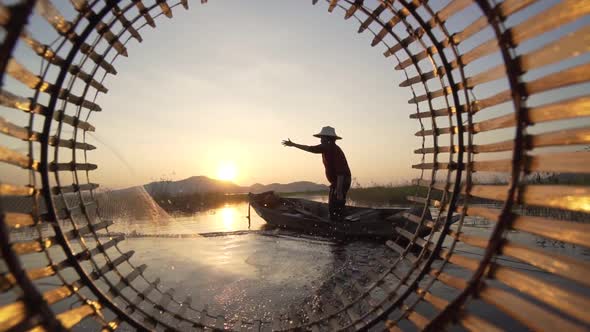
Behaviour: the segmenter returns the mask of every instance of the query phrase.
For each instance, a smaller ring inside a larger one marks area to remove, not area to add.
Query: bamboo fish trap
[[[265,321],[244,317],[240,324],[230,325],[224,316],[193,307],[191,298],[181,298],[144,275],[146,265],[136,265],[131,252],[124,252],[117,246],[123,237],[99,238],[97,231],[107,231],[112,222],[99,217],[93,193],[99,185],[88,181],[97,166],[89,162],[95,147],[86,142],[87,133],[96,130],[90,122],[91,113],[102,111],[97,97],[106,92],[105,77],[117,74],[116,59],[127,55],[126,44],[140,41],[147,25],[156,29],[158,20],[172,18],[175,11],[189,8],[188,0],[69,0],[69,18],[51,0],[15,0],[0,4],[0,82],[11,80],[27,87],[14,92],[1,85],[0,102],[5,115],[12,111],[27,119],[26,124],[15,124],[10,116],[0,116],[2,168],[20,168],[29,185],[21,186],[3,175],[0,184],[0,245],[3,264],[0,276],[0,293],[8,303],[0,307],[0,331],[42,330],[53,331],[75,329],[83,320],[98,330],[109,331],[121,328],[144,330],[319,330],[400,329],[436,331],[449,328],[483,331],[500,330],[504,325],[487,314],[494,310],[524,329],[574,331],[590,330],[590,263],[567,251],[552,251],[521,242],[516,234],[527,233],[544,239],[583,248],[590,248],[590,190],[586,176],[590,173],[590,131],[589,63],[590,37],[590,1],[492,0],[332,0],[312,3],[359,26],[358,32],[372,35],[372,41],[406,78],[398,85],[408,92],[413,114],[399,114],[416,120],[418,146],[415,151],[421,162],[411,166],[422,174],[414,183],[427,189],[408,199],[424,209],[421,215],[407,215],[408,221],[431,230],[429,237],[421,238],[400,228],[397,236],[406,241],[387,241],[393,260],[386,262],[373,284],[329,311],[311,313],[308,320],[292,323],[280,319]],[[493,227],[488,237],[470,234],[463,224],[468,217],[485,218]],[[546,183],[531,180],[531,174],[568,174],[571,182]],[[474,173],[498,175],[509,180],[504,185],[474,182]],[[29,65],[31,58],[16,57],[18,48],[29,51],[44,66],[40,76]],[[11,210],[6,202],[16,196],[30,200],[32,210]],[[27,23],[36,18],[47,21],[52,31],[36,31]],[[545,274],[529,273],[506,262],[530,265]],[[33,239],[21,240],[14,234],[25,229],[37,234]],[[59,303],[70,298],[79,299],[73,307],[59,309]],[[11,148],[16,140],[28,145],[27,153]],[[434,221],[424,218],[426,208],[439,211]],[[48,277],[62,284],[56,288],[42,285]],[[32,266],[30,256],[43,257],[43,265]],[[460,213],[461,221],[451,228],[450,219]],[[478,257],[464,254],[465,249],[482,253]]]

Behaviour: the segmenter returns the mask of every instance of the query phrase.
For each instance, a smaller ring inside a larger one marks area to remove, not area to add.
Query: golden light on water
[[[220,212],[221,214],[221,218],[224,225],[227,229],[233,229],[236,217],[235,208],[231,206],[227,205],[226,206],[222,208]]]
[[[235,164],[231,162],[227,162],[222,164],[221,164],[218,170],[218,178],[225,181],[232,181],[236,179],[237,173],[237,168]]]

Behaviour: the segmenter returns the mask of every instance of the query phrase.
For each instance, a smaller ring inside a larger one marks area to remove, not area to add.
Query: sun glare
[[[232,163],[225,163],[220,166],[218,170],[218,178],[225,181],[234,181],[237,175],[237,170],[236,166]]]
[[[233,229],[233,225],[235,221],[235,210],[234,208],[229,206],[225,206],[225,207],[221,209],[221,215],[223,223],[226,228],[226,229],[231,230]]]

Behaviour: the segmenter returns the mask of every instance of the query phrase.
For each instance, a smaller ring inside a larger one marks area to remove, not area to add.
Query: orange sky
[[[104,111],[93,116],[99,149],[92,153],[101,166],[95,174],[97,182],[114,187],[144,183],[161,177],[175,179],[198,175],[217,176],[222,163],[234,163],[237,170],[236,182],[243,185],[304,180],[326,183],[320,156],[281,146],[281,140],[288,138],[303,144],[317,144],[320,140],[312,136],[327,124],[333,126],[344,139],[338,142],[346,153],[354,176],[363,184],[395,182],[413,178],[410,166],[413,149],[420,141],[413,135],[418,125],[407,117],[415,109],[407,104],[408,90],[396,87],[403,78],[393,68],[393,62],[383,57],[381,48],[370,48],[370,35],[356,33],[357,26],[308,3],[256,1],[253,5],[230,0],[230,3],[217,2],[176,14],[174,20],[161,22],[157,30],[145,29],[143,44],[131,43],[128,47],[130,58],[118,60],[119,74],[106,80],[111,92],[99,99]],[[129,168],[117,155],[124,156]]]
[[[195,5],[188,11],[174,8],[174,20],[160,19],[156,30],[148,27],[141,31],[144,41],[140,44],[134,40],[127,44],[129,58],[119,57],[115,63],[119,75],[108,76],[104,83],[110,92],[97,98],[103,112],[93,114],[89,120],[97,129],[87,140],[99,148],[88,153],[89,162],[98,164],[98,170],[91,173],[90,180],[110,189],[144,184],[161,178],[177,180],[196,175],[218,177],[222,165],[235,165],[235,182],[241,185],[305,180],[326,183],[320,156],[281,146],[281,140],[288,138],[303,144],[317,144],[320,140],[311,136],[327,125],[333,126],[344,139],[338,142],[347,156],[353,175],[361,185],[403,183],[420,176],[411,166],[422,161],[412,152],[421,145],[421,140],[413,134],[420,129],[419,123],[408,118],[417,109],[407,101],[412,97],[410,89],[397,87],[406,77],[394,69],[395,59],[383,57],[384,46],[370,47],[371,33],[357,34],[358,22],[344,21],[342,12],[328,13],[324,1],[313,7],[309,1],[226,0],[211,2],[204,6]],[[11,183],[29,183],[26,173],[0,164],[0,170]],[[498,65],[499,55],[494,55],[474,62],[465,68],[468,76],[472,70]],[[28,126],[28,115],[1,108],[1,116],[18,125]],[[534,126],[530,131],[547,130],[588,124],[588,118],[576,122]],[[20,47],[17,52],[30,52],[19,56],[29,68],[39,68],[38,58],[26,47]],[[556,90],[531,99],[531,104],[567,98],[562,91]],[[511,112],[511,106],[507,103],[476,116],[480,120]],[[12,93],[31,95],[31,90],[7,77],[6,85]],[[18,151],[28,152],[28,143],[5,137],[3,144]],[[478,143],[497,140],[500,135],[510,135],[507,130],[478,134]],[[519,47],[524,51],[537,47],[556,35],[549,34]],[[33,21],[31,29],[42,40],[48,28],[47,23]],[[487,96],[495,85],[507,82],[495,82],[475,89],[477,97]],[[577,21],[558,34],[562,34],[584,25]],[[460,44],[462,48],[472,47],[482,40],[478,39]],[[74,14],[69,3],[60,10],[67,15]],[[454,19],[468,19],[473,7]],[[434,9],[442,7],[447,1],[432,1]],[[585,94],[590,84],[578,88],[578,94]],[[581,63],[588,60],[588,53],[575,60]],[[539,77],[547,73],[540,71],[526,75]],[[480,38],[490,38],[490,32],[485,30]],[[545,7],[556,1],[550,0],[539,5]],[[451,19],[447,24],[452,32],[454,23]],[[550,70],[560,70],[559,64]]]

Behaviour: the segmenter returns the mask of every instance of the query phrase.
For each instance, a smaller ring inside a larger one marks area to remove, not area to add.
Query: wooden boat
[[[272,191],[259,194],[249,194],[250,204],[257,214],[269,224],[277,227],[299,231],[310,234],[338,237],[371,238],[392,238],[397,234],[396,227],[400,227],[412,233],[416,232],[417,224],[404,217],[407,212],[418,216],[422,213],[422,209],[410,209],[372,208],[345,206],[343,221],[333,221],[329,220],[328,204],[297,198],[285,198],[277,195]],[[430,229],[424,228],[419,235],[423,237],[430,233]],[[427,212],[426,220],[432,220],[431,214]]]

